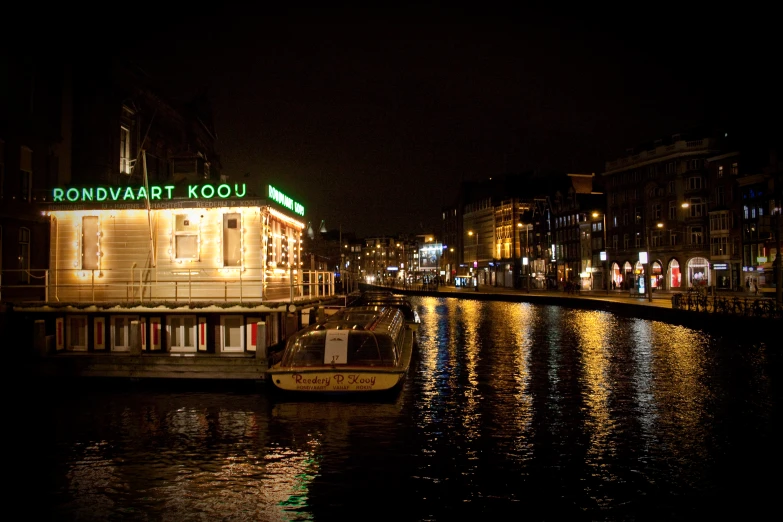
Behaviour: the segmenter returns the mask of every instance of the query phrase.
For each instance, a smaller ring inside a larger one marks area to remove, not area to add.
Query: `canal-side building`
[[[49,223],[42,215],[38,203],[45,199],[48,187],[57,182],[59,172],[69,168],[70,142],[68,113],[64,109],[66,99],[64,67],[48,56],[21,56],[6,48],[0,55],[0,309],[5,303],[21,300],[39,300],[44,298],[40,283],[48,266]]]
[[[45,301],[14,304],[14,314],[23,322],[32,318],[36,324],[36,347],[58,374],[64,369],[86,376],[114,376],[264,379],[268,347],[281,343],[311,319],[310,311],[334,293],[333,273],[302,270],[301,251],[304,207],[268,184],[266,198],[251,197],[245,183],[197,184],[184,185],[55,187],[46,214],[50,227],[50,269],[44,285]],[[75,366],[58,354],[81,354],[90,356]],[[209,357],[202,361],[164,358],[172,355]],[[227,356],[241,357],[227,366],[220,358]]]
[[[555,248],[554,257],[556,261],[557,281],[561,287],[570,283],[572,287],[588,290],[593,288],[593,269],[598,267],[594,263],[592,244],[593,228],[592,212],[600,211],[603,200],[602,194],[593,190],[594,173],[584,174],[569,173],[564,179],[565,189],[556,191],[552,199],[552,218],[554,226]],[[596,229],[596,235],[601,233]]]
[[[26,194],[37,195],[35,211],[41,234],[29,234],[28,249],[43,257],[38,277],[30,277],[29,286],[34,292],[9,302],[6,323],[15,325],[8,341],[26,351],[32,345],[52,372],[88,376],[264,379],[267,347],[281,344],[289,335],[312,320],[311,311],[335,294],[334,272],[305,270],[301,254],[304,206],[274,186],[230,181],[220,170],[220,158],[215,152],[216,136],[205,100],[194,103],[174,103],[164,99],[141,69],[120,61],[90,64],[74,60],[63,64],[60,97],[57,137],[48,149],[48,170],[34,154],[13,161],[13,169],[46,173],[39,191],[36,177],[28,176]],[[34,150],[18,130],[6,144]],[[33,248],[33,235],[44,239]]]
[[[646,280],[654,289],[675,290],[695,286],[707,286],[713,283],[710,270],[709,215],[710,185],[705,160],[720,153],[718,139],[708,134],[677,134],[668,139],[641,145],[628,151],[626,156],[607,162],[605,170],[602,174],[607,198],[606,220],[611,281],[616,288],[642,292]],[[644,277],[645,265],[639,252],[647,252],[650,270],[649,278]]]
[[[776,148],[745,149],[741,152],[736,152],[720,162],[720,166],[727,165],[736,180],[738,205],[737,220],[741,242],[739,248],[741,254],[738,261],[741,265],[741,280],[739,284],[755,291],[756,286],[759,292],[773,294],[778,283],[778,276],[775,271],[777,267],[777,257],[780,251],[783,228],[781,217],[781,174],[783,167],[779,144]]]

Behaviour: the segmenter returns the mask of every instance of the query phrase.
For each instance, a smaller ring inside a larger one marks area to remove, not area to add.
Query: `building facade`
[[[712,284],[708,235],[709,219],[710,177],[705,165],[708,158],[715,156],[720,152],[717,139],[709,136],[674,135],[670,140],[662,140],[630,150],[627,156],[606,163],[606,171],[602,173],[607,199],[607,231],[611,286],[643,294],[646,283],[654,289],[676,290],[694,286],[708,286]],[[646,264],[640,254],[645,252],[649,258]]]

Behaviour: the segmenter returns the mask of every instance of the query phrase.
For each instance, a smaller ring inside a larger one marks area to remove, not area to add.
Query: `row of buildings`
[[[400,282],[437,280],[442,283],[468,286],[487,285],[523,288],[562,288],[568,284],[581,289],[623,290],[640,293],[662,290],[684,290],[693,286],[729,290],[774,291],[781,232],[781,166],[780,145],[772,136],[740,137],[712,130],[677,134],[629,149],[623,157],[606,162],[604,172],[576,173],[532,171],[463,184],[456,204],[442,210],[442,230],[427,235],[340,240],[339,262],[335,251],[329,259],[349,278],[363,280],[385,279]]]
[[[747,288],[748,282],[767,290],[775,285],[772,271],[779,248],[781,195],[779,144],[765,140],[739,140],[733,135],[711,131],[675,135],[628,150],[626,156],[606,162],[604,172],[573,173],[534,170],[462,185],[456,204],[442,210],[442,229],[427,235],[357,238],[348,231],[328,231],[322,222],[317,232],[299,222],[305,215],[277,206],[285,222],[258,243],[269,249],[256,270],[276,274],[281,288],[290,283],[286,270],[301,268],[333,274],[344,288],[354,288],[357,282],[380,279],[402,283],[428,281],[461,285],[487,284],[510,287],[551,288],[571,283],[584,289],[673,290],[702,285],[729,290]],[[189,183],[224,183],[234,188],[222,173],[208,104],[204,98],[178,104],[160,97],[152,79],[131,63],[66,63],[37,59],[15,59],[5,56],[3,89],[0,124],[0,299],[46,299],[47,284],[39,284],[63,263],[62,257],[53,260],[49,246],[52,235],[51,210],[66,203],[74,210],[84,201],[52,201],[52,190],[88,186],[124,187],[172,184],[179,191]],[[209,251],[206,242],[183,222],[173,225],[165,257],[178,266],[184,258],[177,255],[177,243],[192,242],[190,261]],[[127,253],[150,240],[141,236],[125,248],[124,269],[151,267],[162,256],[137,261]],[[107,254],[81,244],[78,262],[62,269],[82,271],[98,262],[84,264],[82,258]],[[269,202],[265,187],[244,185],[243,197]],[[237,235],[236,245],[252,259],[252,243]],[[215,255],[215,269],[226,269],[223,254]],[[234,253],[228,263],[245,262]]]

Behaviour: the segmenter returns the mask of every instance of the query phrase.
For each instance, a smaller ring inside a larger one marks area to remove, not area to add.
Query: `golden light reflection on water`
[[[513,447],[509,448],[508,455],[514,455],[517,461],[525,461],[532,458],[533,446],[532,436],[533,410],[533,398],[530,388],[531,374],[530,361],[533,338],[532,330],[539,319],[536,313],[541,310],[529,304],[519,303],[512,304],[496,303],[503,308],[501,316],[507,321],[508,328],[502,329],[508,333],[507,340],[501,338],[501,347],[497,351],[497,368],[508,368],[511,373],[510,390],[499,389],[498,426],[509,426],[517,435],[512,441]],[[499,383],[506,383],[506,380],[498,380]]]
[[[706,361],[705,350],[710,344],[708,335],[685,327],[671,325],[659,322],[635,321],[633,331],[637,338],[646,339],[646,343],[636,343],[637,347],[648,345],[652,348],[651,368],[653,401],[657,406],[657,429],[663,437],[678,441],[671,449],[676,453],[688,452],[692,455],[702,455],[706,450],[702,436],[707,409],[706,404],[710,398],[710,390],[705,384]]]
[[[747,457],[748,447],[765,435],[769,441],[779,402],[772,394],[779,371],[765,366],[765,352],[738,357],[735,345],[725,354],[714,354],[715,339],[698,331],[656,322],[619,317],[605,312],[568,310],[552,306],[419,297],[414,300],[422,320],[417,355],[400,397],[392,404],[317,400],[276,401],[260,395],[136,393],[57,402],[57,420],[41,422],[54,441],[47,455],[54,476],[47,497],[64,519],[111,520],[132,513],[151,513],[170,520],[196,519],[306,520],[367,514],[381,506],[383,516],[399,510],[399,520],[452,520],[461,508],[482,510],[487,519],[504,519],[500,512],[523,504],[542,512],[564,498],[575,510],[557,519],[603,519],[636,506],[654,506],[660,498],[672,504],[696,491],[701,502],[705,490],[729,491],[734,485],[712,481],[716,473]],[[384,504],[398,489],[407,501]],[[741,427],[730,429],[728,423],[739,419]],[[768,445],[758,448],[756,455],[767,454]]]
[[[611,469],[605,465],[614,455],[616,449],[613,442],[614,421],[609,404],[614,384],[610,378],[609,371],[611,343],[614,337],[613,330],[616,325],[611,314],[595,311],[575,311],[570,324],[577,337],[583,375],[581,379],[584,385],[582,393],[587,415],[585,420],[586,432],[590,435],[585,460],[586,465],[590,467],[594,476],[603,481],[612,481],[617,480]],[[612,499],[604,497],[600,491],[593,491],[591,495],[594,501],[601,505],[607,504]]]
[[[208,519],[224,519],[227,513],[241,513],[251,520],[310,520],[308,501],[309,485],[320,472],[320,432],[312,433],[306,441],[294,447],[269,441],[265,452],[259,452],[256,445],[249,445],[244,441],[256,439],[260,436],[257,413],[240,410],[181,407],[162,416],[155,407],[142,410],[142,417],[120,414],[121,429],[132,439],[141,434],[180,442],[162,449],[157,448],[145,437],[149,448],[138,447],[135,455],[148,457],[126,461],[113,457],[117,449],[106,443],[80,444],[82,455],[72,459],[63,487],[74,499],[66,508],[76,519],[101,520],[116,516],[117,495],[137,498],[137,511],[189,514],[199,513]],[[205,445],[208,440],[219,441],[211,447]]]
[[[462,406],[461,419],[465,432],[465,436],[469,439],[473,439],[479,436],[481,422],[479,408],[481,397],[478,387],[479,377],[477,369],[481,357],[482,341],[478,325],[482,324],[485,320],[483,313],[486,309],[481,302],[469,300],[461,302],[460,310],[462,316],[460,320],[464,325],[464,356],[462,362],[466,371],[466,378],[460,381],[461,390],[466,400]]]

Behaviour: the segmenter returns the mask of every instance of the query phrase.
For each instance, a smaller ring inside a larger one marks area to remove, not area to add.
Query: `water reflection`
[[[360,513],[406,520],[452,520],[472,516],[505,519],[510,511],[537,520],[672,519],[734,514],[745,518],[775,496],[760,463],[780,463],[776,413],[780,411],[780,355],[754,339],[737,340],[719,332],[709,333],[652,321],[622,318],[600,311],[581,311],[519,303],[498,303],[423,297],[414,300],[420,314],[419,350],[401,394],[383,399],[289,399],[256,390],[153,388],[138,385],[55,387],[30,400],[26,408],[11,414],[10,428],[42,436],[25,438],[17,449],[26,461],[16,483],[37,484],[40,498],[26,515],[59,520],[332,520]],[[739,507],[726,499],[755,498]]]

